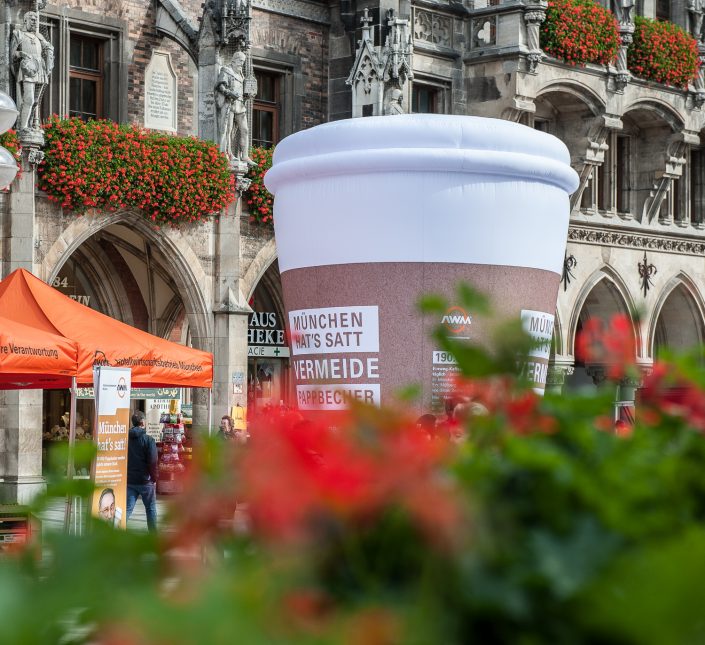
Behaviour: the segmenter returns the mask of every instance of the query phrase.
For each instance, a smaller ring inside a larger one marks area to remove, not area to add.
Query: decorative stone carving
[[[235,51],[229,65],[221,65],[215,89],[219,138],[219,148],[231,161],[232,168],[239,169],[243,166],[255,165],[249,156],[250,136],[247,101],[255,97],[257,90],[256,80],[246,72],[247,55],[242,51]]]
[[[526,38],[528,50],[527,56],[528,68],[528,72],[532,74],[536,74],[538,66],[545,56],[540,46],[540,27],[545,19],[547,6],[548,4],[546,0],[530,0],[527,4],[523,16],[524,21],[526,28]]]
[[[548,366],[546,381],[546,391],[550,393],[560,394],[565,383],[566,377],[572,375],[574,372],[574,366],[571,364],[552,364]]]
[[[562,277],[561,281],[564,287],[564,292],[567,291],[567,287],[574,278],[575,280],[575,276],[572,272],[573,269],[576,268],[578,263],[575,257],[566,253],[564,260],[563,270]]]
[[[39,121],[39,109],[44,91],[48,84],[54,63],[54,48],[39,31],[39,15],[33,11],[26,11],[23,18],[23,27],[14,27],[10,44],[10,62],[16,85],[17,96],[20,109],[18,124],[19,137],[23,145],[37,147],[43,145],[44,138]]]
[[[618,22],[618,28],[621,42],[618,50],[614,68],[610,69],[611,82],[610,87],[615,93],[622,94],[631,79],[631,74],[629,71],[627,63],[627,51],[633,40],[633,36],[635,29],[633,14],[635,4],[634,0],[612,0],[612,8]]]
[[[453,41],[452,37],[453,29],[453,22],[451,17],[438,13],[429,11],[422,9],[414,8],[414,38],[419,41],[442,47],[453,48]]]
[[[604,366],[600,365],[592,365],[587,367],[586,372],[588,376],[590,376],[596,386],[601,385],[607,378],[606,374],[606,370]]]
[[[329,25],[331,21],[330,18],[330,11],[327,5],[322,5],[318,3],[301,0],[252,0],[253,7],[271,12],[294,17],[298,19],[303,19],[321,24]]]
[[[672,184],[672,180],[681,177],[686,159],[685,155],[689,134],[682,132],[671,136],[667,146],[664,162],[664,170],[659,171],[655,174],[653,186],[648,197],[645,201],[642,216],[642,222],[651,222],[660,212],[662,204]],[[658,220],[662,223],[670,224],[670,216],[666,215]]]
[[[389,30],[382,53],[382,60],[384,64],[384,82],[389,85],[400,90],[408,80],[413,79],[413,74],[411,69],[412,45],[408,20],[398,18],[392,8],[387,13],[387,26]]]
[[[408,20],[397,17],[393,10],[387,11],[387,35],[384,46],[380,48],[374,45],[371,26],[372,20],[366,8],[361,19],[362,25],[362,37],[358,44],[355,62],[346,82],[352,88],[353,98],[353,117],[387,114],[400,114],[405,112],[404,99],[408,86],[408,81],[413,79],[412,68],[412,57],[413,49]]]
[[[697,41],[701,43],[702,39],[703,18],[705,15],[705,0],[688,0],[687,5],[690,20],[689,23],[689,28],[690,32]]]
[[[701,242],[674,237],[630,233],[585,227],[571,226],[568,233],[568,240],[572,242],[592,244],[598,246],[609,246],[622,248],[643,249],[682,255],[701,256],[705,255],[705,242]]]
[[[633,19],[632,15],[635,5],[635,0],[613,0],[613,11],[620,26],[623,25],[633,25]]]
[[[220,9],[221,21],[220,32],[222,44],[229,45],[235,45],[236,49],[241,50],[249,50],[251,45],[250,40],[251,6],[249,0],[221,0],[222,4]]]
[[[657,269],[655,265],[648,262],[646,251],[645,250],[643,261],[638,263],[638,270],[640,281],[640,288],[643,292],[643,296],[646,297],[649,290],[653,285],[652,276],[657,273]]]
[[[503,110],[501,116],[502,119],[519,123],[528,114],[534,114],[536,111],[536,106],[533,98],[526,96],[515,94],[512,98],[511,105]]]
[[[595,169],[604,163],[605,153],[609,147],[606,142],[610,132],[614,130],[621,130],[623,126],[619,116],[604,114],[585,122],[586,130],[579,148],[580,155],[573,159],[573,164],[580,176],[579,187],[571,197],[571,212],[580,206],[582,196]]]
[[[403,92],[399,89],[395,88],[390,91],[388,99],[385,103],[384,110],[384,115],[392,115],[403,114],[405,113],[403,105]]]
[[[484,47],[491,46],[496,44],[496,28],[497,16],[487,16],[472,22],[472,47]]]

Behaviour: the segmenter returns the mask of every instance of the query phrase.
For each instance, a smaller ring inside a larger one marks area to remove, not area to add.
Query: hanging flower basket
[[[698,74],[699,62],[697,43],[693,37],[680,27],[670,22],[654,20],[638,16],[635,19],[635,30],[633,41],[628,50],[628,68],[635,76],[678,87],[687,88],[689,82]]]
[[[593,0],[549,0],[546,18],[540,28],[540,44],[546,54],[573,65],[583,65],[590,63],[608,65],[616,56],[620,43],[617,22],[613,14]]]
[[[152,222],[175,226],[206,220],[223,209],[234,200],[234,179],[227,160],[213,143],[190,137],[179,137],[118,124],[110,121],[94,121],[84,122],[79,119],[54,119],[44,126],[47,142],[44,161],[39,167],[39,188],[47,193],[49,199],[66,209],[81,213],[91,208],[114,210],[127,208],[140,209]]]

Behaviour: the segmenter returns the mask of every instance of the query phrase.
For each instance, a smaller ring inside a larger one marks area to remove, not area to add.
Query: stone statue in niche
[[[229,65],[221,65],[215,89],[220,150],[231,160],[231,164],[235,166],[241,163],[249,165],[256,165],[249,156],[250,135],[246,101],[255,97],[257,90],[255,77],[248,77],[244,67],[247,59],[245,52],[237,51],[233,55]]]
[[[12,34],[10,46],[10,62],[17,86],[17,95],[20,111],[18,122],[18,129],[21,137],[34,130],[39,131],[39,117],[38,113],[41,99],[49,80],[54,64],[54,48],[39,31],[39,18],[37,12],[27,11],[24,15],[23,20],[24,24],[22,28],[15,28]]]
[[[387,101],[384,107],[384,115],[391,115],[404,114],[405,112],[402,105],[403,97],[402,89],[394,88],[389,92]]]
[[[688,9],[690,16],[690,31],[694,38],[699,42],[701,41],[702,37],[703,19],[705,14],[705,0],[688,0]]]

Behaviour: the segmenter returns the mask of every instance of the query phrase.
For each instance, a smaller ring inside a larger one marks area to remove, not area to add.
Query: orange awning
[[[44,332],[29,326],[23,325],[15,321],[0,317],[0,389],[52,389],[67,388],[71,386],[71,381],[77,370],[77,347],[75,343],[61,336]]]
[[[132,368],[132,386],[153,387],[177,386],[210,388],[212,384],[213,366],[212,354],[173,343],[115,320],[74,301],[23,269],[17,269],[0,282],[0,315],[49,334],[56,334],[75,342],[78,347],[78,382],[82,385],[92,385],[94,364]]]

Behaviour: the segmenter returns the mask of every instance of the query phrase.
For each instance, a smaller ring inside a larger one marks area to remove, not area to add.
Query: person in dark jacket
[[[157,459],[157,451],[156,444],[153,438],[146,434],[144,413],[138,410],[132,416],[132,427],[129,432],[127,472],[127,518],[129,519],[134,509],[137,499],[141,496],[145,507],[148,527],[149,531],[156,531],[157,518],[156,503]]]

